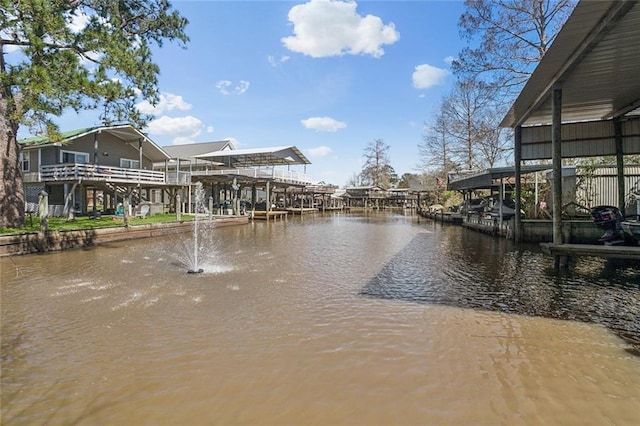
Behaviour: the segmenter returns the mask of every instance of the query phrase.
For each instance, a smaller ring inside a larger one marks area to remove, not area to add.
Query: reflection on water
[[[632,350],[640,356],[640,264],[618,265],[617,269],[611,268],[605,261],[591,258],[581,259],[571,271],[559,276],[550,269],[549,261],[533,246],[517,246],[507,241],[487,240],[487,236],[472,232],[461,232],[457,227],[439,231],[450,236],[445,240],[428,233],[419,233],[365,285],[362,291],[364,295],[423,303],[433,303],[465,308],[478,308],[501,312],[589,322],[604,325],[630,342]]]
[[[117,243],[85,250],[0,259],[2,339],[2,424],[551,424],[634,424],[640,411],[640,357],[636,356],[640,331],[640,274],[635,266],[613,270],[600,259],[582,259],[571,272],[555,274],[551,259],[541,254],[537,246],[519,245],[466,230],[398,215],[374,214],[366,216],[327,215],[203,231],[203,274],[187,275],[178,255],[189,235]]]

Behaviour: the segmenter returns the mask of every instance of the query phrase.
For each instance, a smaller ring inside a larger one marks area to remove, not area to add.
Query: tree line
[[[449,172],[484,169],[513,161],[513,131],[498,126],[516,97],[553,41],[560,29],[575,7],[577,0],[465,0],[465,9],[459,20],[459,32],[468,42],[468,46],[462,50],[451,65],[456,81],[451,91],[442,98],[433,114],[425,123],[422,141],[418,146],[419,158],[415,174],[404,174],[402,180],[390,172],[394,169],[388,164],[373,162],[372,158],[388,158],[388,147],[379,141],[367,145],[365,152],[365,163],[359,181],[380,184],[392,182],[394,177],[397,184],[408,185],[412,181],[421,183],[422,188],[442,192]],[[385,177],[373,177],[386,170],[389,174]]]

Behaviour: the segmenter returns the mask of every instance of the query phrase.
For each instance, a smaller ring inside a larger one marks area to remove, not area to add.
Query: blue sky
[[[170,42],[155,50],[154,59],[161,69],[160,82],[161,102],[154,108],[142,103],[140,109],[155,116],[144,131],[160,146],[176,144],[232,139],[238,148],[296,145],[313,163],[305,168],[315,182],[323,181],[341,186],[362,169],[364,148],[371,140],[382,139],[388,145],[391,164],[399,175],[417,170],[419,145],[422,140],[424,123],[429,120],[454,81],[449,64],[464,46],[456,26],[464,7],[461,1],[368,1],[348,2],[323,0],[299,1],[175,1],[171,4],[190,21],[186,31],[190,39],[185,50]],[[79,117],[68,113],[58,121],[62,130],[98,125],[97,113],[84,113]]]

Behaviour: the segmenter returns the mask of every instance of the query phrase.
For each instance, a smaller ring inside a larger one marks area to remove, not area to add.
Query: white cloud
[[[172,140],[172,144],[175,145],[180,145],[191,144],[196,142],[192,137],[182,136],[178,136]]]
[[[293,36],[285,37],[281,39],[285,47],[292,51],[316,58],[322,57],[341,56],[346,54],[359,55],[370,55],[378,58],[385,53],[381,46],[395,43],[400,37],[393,23],[385,25],[379,17],[371,15],[361,16],[356,11],[357,3],[351,1],[347,2],[331,0],[312,0],[306,3],[294,6],[289,10],[288,19],[293,25]]]
[[[452,56],[448,56],[444,58],[444,62],[449,65],[451,65],[456,58]]]
[[[270,65],[275,68],[279,66],[290,59],[290,56],[284,55],[282,55],[279,59],[272,55],[268,55],[267,59]]]
[[[314,129],[317,131],[331,132],[335,132],[339,129],[346,127],[346,123],[339,121],[329,117],[311,117],[300,121],[303,126],[309,129]]]
[[[233,81],[225,80],[220,80],[216,82],[215,87],[224,95],[229,95],[233,94],[240,95],[246,92],[251,84],[247,81],[241,80],[238,84],[234,85]]]
[[[174,137],[173,144],[177,144],[192,143],[196,137],[200,135],[205,126],[200,120],[192,116],[179,117],[175,118],[163,116],[152,121],[148,125],[148,130],[150,134],[159,135],[166,135]]]
[[[67,25],[70,31],[76,34],[84,30],[88,23],[89,23],[90,17],[84,13],[80,12],[80,13],[75,12],[73,13],[69,13],[68,18],[70,21]]]
[[[427,89],[434,86],[443,84],[447,76],[451,74],[448,70],[439,68],[426,64],[415,66],[415,70],[412,76],[413,86],[418,89]]]
[[[312,148],[307,150],[309,156],[314,157],[324,157],[330,155],[332,152],[331,148],[326,146],[318,146],[320,147]]]
[[[208,126],[206,130],[207,133],[213,133],[214,131],[214,127],[212,126]]]
[[[192,106],[183,100],[182,96],[176,95],[169,93],[165,93],[159,95],[159,101],[155,107],[149,102],[145,100],[135,105],[139,111],[145,114],[158,115],[162,114],[168,111],[176,110],[185,111],[190,110]]]

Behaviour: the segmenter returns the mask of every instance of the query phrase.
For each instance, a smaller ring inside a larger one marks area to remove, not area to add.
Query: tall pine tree
[[[161,47],[165,40],[176,41],[184,45],[189,40],[184,30],[188,21],[177,13],[167,0],[127,1],[95,0],[90,1],[74,0],[0,0],[0,150],[2,154],[0,161],[0,227],[22,227],[24,223],[24,193],[19,161],[20,149],[17,138],[19,127],[25,125],[35,134],[46,134],[52,141],[60,137],[54,119],[68,109],[77,111],[100,108],[104,111],[103,119],[142,125],[149,118],[139,114],[134,104],[142,98],[154,103],[158,100],[158,80],[159,68],[152,60],[151,48],[154,44]]]

